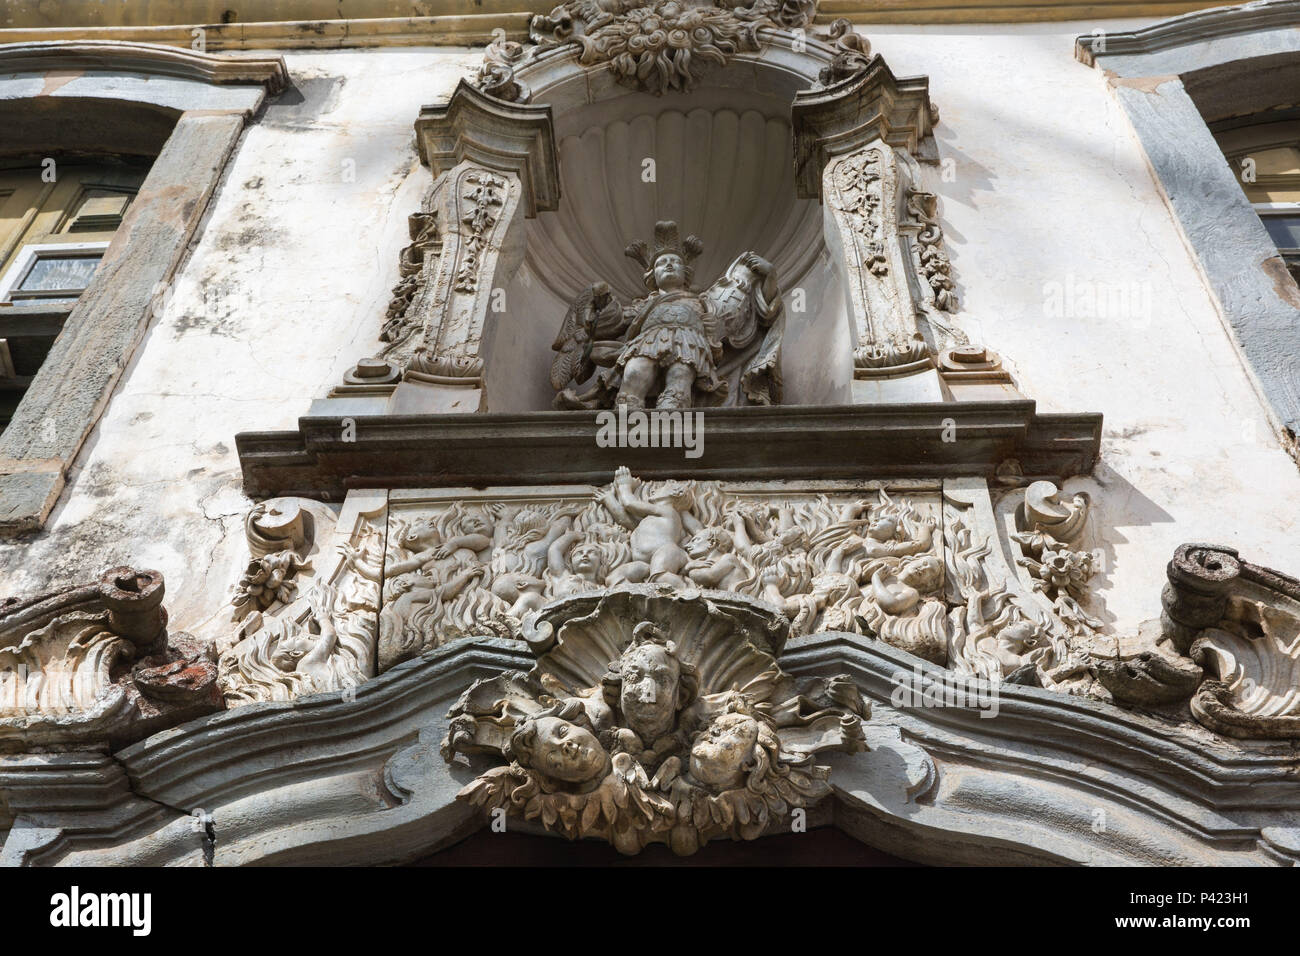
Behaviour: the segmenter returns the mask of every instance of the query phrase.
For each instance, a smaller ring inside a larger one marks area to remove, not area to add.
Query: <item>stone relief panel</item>
[[[667,843],[676,854],[690,855],[713,839],[754,839],[830,794],[830,768],[815,761],[820,752],[866,750],[862,721],[871,713],[850,677],[792,679],[777,663],[789,623],[768,605],[733,596],[708,597],[653,585],[622,585],[594,598],[572,597],[549,605],[532,636],[538,663],[528,672],[509,672],[474,683],[455,706],[441,754],[449,762],[464,754],[490,754],[509,763],[484,771],[457,796],[486,810],[521,816],[569,838],[598,837],[631,855],[652,843]]]
[[[234,591],[229,618],[235,623],[217,635],[219,686],[228,706],[260,701],[287,700],[303,695],[352,688],[373,675],[385,525],[385,493],[351,495],[338,515],[328,505],[300,498],[276,498],[258,504],[250,512],[245,525],[251,560]]]
[[[950,267],[937,217],[937,197],[912,185],[920,180],[917,163],[908,153],[878,141],[833,159],[825,169],[823,191],[826,207],[828,240],[846,266],[854,341],[854,379],[876,379],[918,372],[936,366],[935,350],[969,344],[966,336],[945,316],[959,309]],[[934,342],[928,340],[918,321],[918,315],[926,317]]]
[[[1197,544],[1181,547],[1170,564],[1163,616],[1128,636],[1112,633],[1094,588],[1101,551],[1090,547],[1091,498],[1044,481],[1022,482],[1010,471],[994,489],[983,479],[783,482],[641,481],[621,468],[609,485],[352,493],[338,517],[329,506],[300,499],[273,499],[254,508],[247,523],[251,563],[233,589],[227,629],[218,640],[217,682],[228,706],[349,688],[425,651],[459,640],[523,639],[540,652],[553,643],[555,606],[646,586],[665,599],[751,602],[793,637],[824,631],[855,633],[880,640],[966,677],[1039,687],[1149,709],[1235,738],[1300,738],[1300,582],[1242,560],[1230,549]],[[99,618],[52,614],[26,629],[0,621],[16,635],[8,656],[28,669],[61,676],[0,685],[11,718],[29,711],[44,721],[65,714],[129,707],[110,692],[125,645]],[[140,694],[190,665],[174,650],[157,675],[132,673]],[[179,700],[194,692],[180,675],[153,697]]]
[[[536,612],[548,602],[628,584],[655,584],[687,591],[721,591],[761,601],[787,617],[793,635],[847,630],[880,639],[932,662],[978,677],[1013,680],[1079,694],[1090,691],[1087,634],[1074,625],[1082,611],[1068,590],[1045,594],[1004,555],[986,484],[930,481],[785,483],[684,481],[642,482],[622,468],[608,487],[393,492],[379,635],[380,671],[449,640],[528,632]]]

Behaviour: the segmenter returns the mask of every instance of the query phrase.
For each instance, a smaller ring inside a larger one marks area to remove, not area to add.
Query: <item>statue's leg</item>
[[[643,561],[631,561],[622,565],[608,576],[607,585],[614,586],[625,583],[643,583],[650,573],[650,565]]]
[[[693,389],[696,376],[695,370],[689,365],[684,363],[674,363],[666,372],[664,390],[660,393],[655,407],[662,409],[684,409],[692,407]]]
[[[631,408],[645,408],[646,396],[654,384],[657,368],[654,360],[641,356],[627,360],[623,370],[623,382],[616,400],[618,404],[624,404]]]
[[[652,558],[648,580],[663,583],[681,583],[679,573],[689,560],[689,556],[680,546],[673,544],[664,544],[656,551]],[[672,581],[664,581],[669,577]]]

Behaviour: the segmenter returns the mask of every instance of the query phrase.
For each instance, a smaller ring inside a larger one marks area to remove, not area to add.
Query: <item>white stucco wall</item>
[[[1300,472],[1278,446],[1134,137],[1102,74],[1073,60],[1073,38],[1100,23],[1014,28],[861,28],[897,75],[927,73],[942,116],[936,135],[946,168],[929,170],[963,307],[959,322],[972,339],[1000,352],[1025,392],[1049,411],[1100,411],[1107,417],[1102,462],[1093,478],[1075,480],[1097,500],[1091,528],[1107,558],[1100,594],[1117,629],[1157,615],[1165,564],[1177,543],[1201,539],[1237,547],[1252,561],[1300,572],[1294,501],[1300,501]],[[302,102],[291,92],[250,124],[161,317],[155,321],[75,467],[46,531],[27,540],[0,544],[0,596],[23,595],[87,578],[118,562],[163,570],[174,628],[196,630],[219,614],[246,558],[241,519],[251,503],[242,495],[233,435],[240,431],[287,429],[361,357],[373,353],[407,228],[430,177],[416,160],[412,125],[421,105],[445,99],[479,54],[445,48],[286,53]],[[1100,292],[1135,289],[1138,307],[1121,316],[1080,315],[1067,298],[1063,314],[1051,314],[1048,283]]]

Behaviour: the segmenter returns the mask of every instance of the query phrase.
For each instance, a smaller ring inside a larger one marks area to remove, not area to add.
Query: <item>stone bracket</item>
[[[447,104],[423,107],[415,125],[419,155],[436,177],[462,163],[469,161],[500,173],[512,173],[520,178],[526,217],[533,218],[540,211],[556,209],[561,195],[551,108],[547,105],[521,105],[500,100],[485,93],[462,79]]]
[[[866,70],[830,87],[798,93],[792,106],[792,120],[794,131],[796,188],[800,198],[823,198],[823,172],[835,157],[854,152],[875,140],[906,151],[930,162],[936,159],[931,131],[938,118],[936,109],[929,100],[928,77],[896,78],[882,58],[876,54]]]

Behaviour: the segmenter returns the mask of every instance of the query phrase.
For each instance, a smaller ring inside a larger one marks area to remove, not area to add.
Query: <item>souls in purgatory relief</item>
[[[519,816],[567,836],[605,838],[623,853],[635,853],[651,843],[665,843],[678,854],[690,854],[714,838],[752,839],[787,821],[793,811],[809,808],[829,793],[829,768],[815,763],[815,754],[833,749],[850,753],[866,749],[861,723],[870,710],[848,677],[793,679],[781,671],[772,655],[749,643],[734,616],[697,597],[688,606],[676,605],[670,614],[682,632],[680,644],[663,624],[634,618],[630,607],[651,608],[670,599],[635,590],[616,592],[593,613],[561,627],[559,642],[528,674],[513,672],[476,683],[453,709],[442,755],[451,762],[460,754],[490,753],[509,762],[480,774],[458,796],[484,809]],[[589,668],[604,653],[612,656],[599,678]],[[631,633],[610,646],[610,632]]]
[[[590,285],[570,306],[554,344],[551,384],[557,390],[556,409],[610,408],[619,404],[635,410],[652,406],[664,410],[728,404],[779,404],[782,392],[780,357],[785,312],[772,264],[752,251],[741,253],[705,292],[692,291],[693,261],[704,248],[696,236],[680,237],[677,222],[657,222],[652,246],[640,241],[629,245],[625,253],[642,265],[648,295],[620,305],[605,281]]]
[[[641,481],[622,468],[610,485],[589,492],[477,502],[464,499],[393,514],[379,625],[379,663],[382,670],[431,647],[461,638],[514,635],[531,615],[554,601],[626,585],[651,584],[683,590],[716,590],[758,599],[785,615],[795,634],[842,630],[877,638],[932,662],[996,680],[1006,677],[1070,691],[1087,677],[1072,646],[1071,620],[1056,617],[988,572],[989,542],[973,539],[961,516],[951,515],[939,533],[942,503],[935,497],[878,490],[872,499],[845,491],[831,494],[735,486],[729,491],[717,482],[683,480]]]

